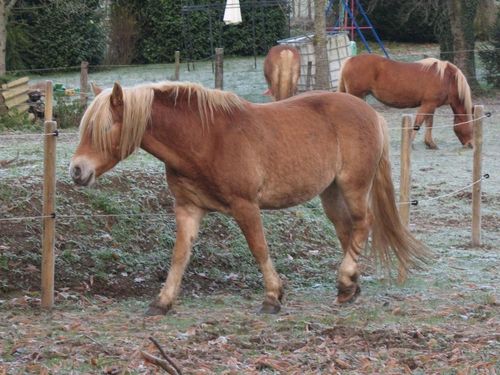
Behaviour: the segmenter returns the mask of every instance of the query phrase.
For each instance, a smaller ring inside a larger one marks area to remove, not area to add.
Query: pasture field
[[[462,148],[452,130],[451,110],[444,107],[436,112],[434,137],[439,150],[425,150],[422,133],[417,135],[412,153],[412,197],[421,203],[411,208],[410,229],[433,250],[434,257],[426,269],[415,271],[402,286],[391,280],[367,258],[363,258],[362,293],[353,304],[336,305],[335,277],[342,253],[332,227],[322,213],[318,199],[292,209],[263,213],[269,246],[277,268],[287,286],[282,312],[272,316],[257,314],[263,297],[260,273],[235,222],[215,213],[205,220],[184,280],[183,291],[173,312],[165,317],[143,317],[143,312],[165,278],[174,239],[173,201],[164,180],[164,165],[140,150],[101,178],[93,189],[75,189],[67,174],[68,163],[76,144],[76,130],[66,129],[57,141],[57,198],[58,214],[56,242],[56,308],[50,313],[39,310],[40,222],[36,219],[0,223],[0,374],[154,374],[163,371],[143,359],[141,351],[162,357],[148,338],[154,337],[185,374],[496,374],[500,372],[500,272],[500,99],[483,97],[474,99],[493,115],[484,120],[483,171],[491,176],[483,182],[482,247],[471,247],[471,188],[463,190],[472,180],[472,150]],[[40,216],[43,149],[40,137],[24,133],[0,135],[0,217]],[[225,64],[225,87],[253,101],[263,101],[264,81],[260,58],[255,72],[252,59],[233,59]],[[126,86],[140,81],[168,78],[169,67],[156,79],[156,69],[131,68],[91,74],[90,79],[109,87],[117,78]],[[374,102],[374,106],[387,118],[390,129],[394,184],[399,187],[399,152],[401,116],[414,110],[393,110]],[[195,72],[183,71],[180,77],[213,86],[210,63],[198,63]],[[95,214],[124,216],[99,217]]]

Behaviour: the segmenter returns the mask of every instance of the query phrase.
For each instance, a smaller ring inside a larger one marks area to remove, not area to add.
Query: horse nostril
[[[72,170],[72,177],[75,179],[79,178],[81,175],[81,168],[77,166],[74,166]]]

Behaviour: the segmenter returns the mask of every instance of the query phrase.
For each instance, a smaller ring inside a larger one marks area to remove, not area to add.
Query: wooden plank
[[[27,83],[25,83],[25,84],[14,87],[5,91],[1,94],[5,100],[7,100],[20,94],[27,94],[29,88]]]
[[[26,76],[2,85],[3,90],[4,89],[7,89],[21,85],[28,82],[29,81],[29,77]]]
[[[28,99],[28,95],[26,94],[22,94],[7,100],[4,103],[8,109],[11,109],[21,104],[25,103]]]
[[[16,96],[5,101],[5,106],[9,109],[11,109],[21,104],[25,103],[28,99],[28,95],[26,94],[22,94],[17,96]]]
[[[23,103],[25,104],[21,104],[13,108],[16,110],[21,113],[23,113],[27,111],[28,111],[29,108],[29,104],[27,103]]]

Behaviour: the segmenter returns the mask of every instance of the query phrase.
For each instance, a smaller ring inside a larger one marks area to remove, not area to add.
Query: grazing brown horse
[[[297,90],[297,85],[300,75],[300,55],[298,50],[294,47],[283,45],[279,45],[271,48],[268,53],[264,61],[264,75],[268,85],[268,90],[264,93],[274,97],[275,100],[281,100],[294,96]]]
[[[89,186],[100,176],[140,147],[164,162],[168,185],[175,199],[176,237],[169,274],[161,292],[149,308],[148,314],[164,314],[170,309],[179,292],[181,281],[202,219],[207,212],[216,211],[230,215],[235,219],[242,231],[263,275],[265,294],[262,312],[278,313],[283,293],[282,284],[269,255],[261,218],[261,209],[278,209],[296,205],[320,195],[325,213],[334,224],[344,253],[338,276],[338,302],[350,301],[359,293],[357,260],[365,245],[371,228],[373,246],[383,264],[388,265],[394,252],[405,274],[408,267],[425,257],[426,247],[413,237],[401,222],[396,205],[388,152],[388,141],[384,120],[368,104],[353,96],[340,93],[311,92],[282,101],[264,104],[252,104],[229,92],[207,89],[192,83],[167,82],[122,89],[119,84],[97,95],[83,116],[80,127],[80,142],[71,161],[70,174],[76,185]]]
[[[433,149],[437,148],[432,136],[433,115],[437,107],[447,104],[451,105],[454,115],[454,130],[457,137],[464,146],[472,147],[473,127],[470,121],[472,117],[472,107],[471,92],[465,76],[457,67],[449,62],[430,58],[411,63],[394,61],[377,55],[367,54],[348,58],[342,66],[338,92],[347,92],[363,99],[367,94],[371,94],[379,101],[389,106],[399,108],[410,108],[419,107],[414,125],[419,127],[425,121],[427,126],[424,140],[427,147]]]

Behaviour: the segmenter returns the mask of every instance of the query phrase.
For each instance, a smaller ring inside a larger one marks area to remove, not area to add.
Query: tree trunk
[[[12,8],[17,0],[0,0],[0,76],[6,74],[6,53],[7,29],[7,24],[9,15]]]
[[[472,89],[480,87],[476,78],[475,63],[475,44],[474,21],[479,0],[447,0],[450,28],[450,35],[453,46],[453,61],[462,71],[466,77]]]
[[[454,53],[453,36],[451,31],[451,27],[449,11],[447,4],[444,2],[439,2],[436,9],[438,15],[436,17],[434,23],[435,34],[439,44],[440,48],[440,59],[449,61],[454,63]]]
[[[314,89],[319,90],[326,90],[330,89],[329,68],[326,44],[326,31],[325,8],[326,0],[315,0],[314,3],[315,8],[314,17],[314,27],[315,33],[313,42],[315,53],[315,82]]]
[[[6,45],[7,33],[6,29],[7,21],[7,13],[6,0],[0,0],[0,77],[6,73]]]

